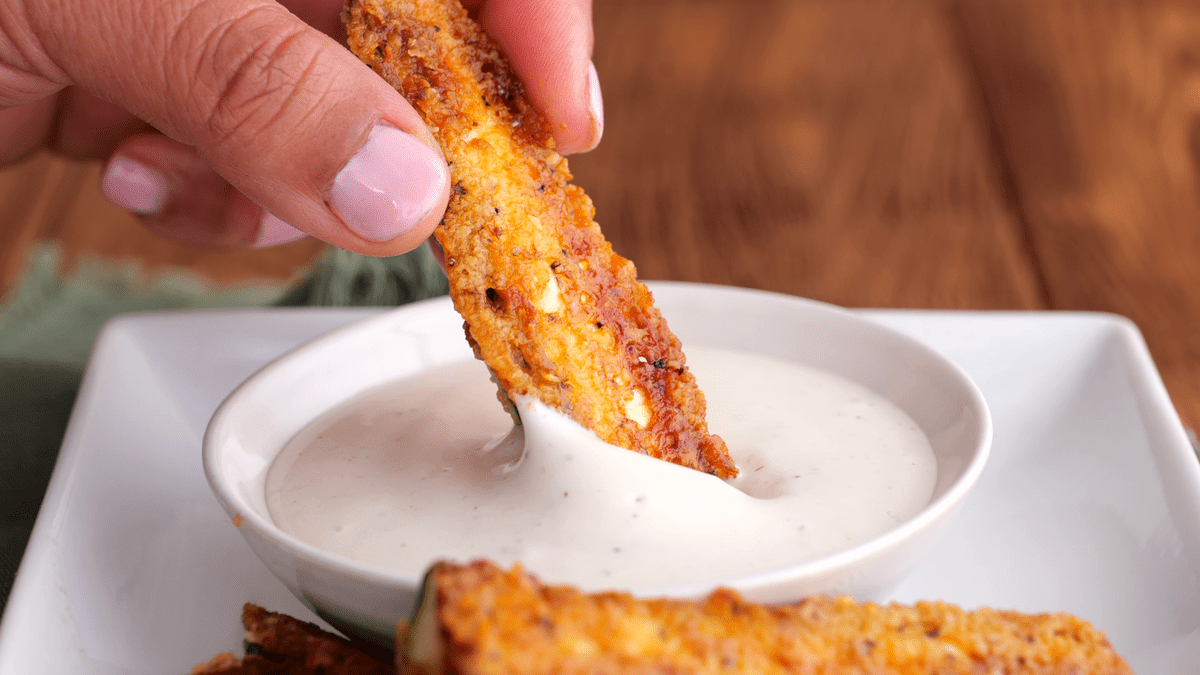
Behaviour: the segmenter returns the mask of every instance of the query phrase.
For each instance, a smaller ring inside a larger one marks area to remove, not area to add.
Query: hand
[[[348,250],[371,255],[394,255],[413,249],[429,236],[444,212],[450,187],[446,165],[425,125],[402,97],[339,44],[341,0],[147,0],[0,0],[0,167],[46,146],[74,158],[107,158],[101,187],[108,200],[138,215],[156,232],[195,243],[224,246],[269,246],[311,235]],[[603,129],[602,102],[592,66],[591,0],[477,0],[465,3],[507,52],[535,104],[548,116],[562,153],[587,151],[597,144]]]

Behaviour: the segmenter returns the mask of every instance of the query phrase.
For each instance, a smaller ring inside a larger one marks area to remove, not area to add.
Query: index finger
[[[500,43],[525,85],[530,99],[549,121],[560,153],[569,154],[591,150],[599,143],[603,132],[603,104],[597,75],[592,59],[594,44],[591,0],[481,0],[463,3],[470,9],[477,8],[477,18],[485,30]]]

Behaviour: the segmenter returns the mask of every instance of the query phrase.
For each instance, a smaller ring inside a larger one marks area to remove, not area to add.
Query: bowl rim
[[[965,500],[985,467],[993,441],[993,423],[989,407],[977,385],[958,364],[924,342],[852,310],[837,305],[781,293],[731,286],[690,282],[646,281],[651,292],[690,293],[701,291],[709,295],[716,294],[803,307],[805,311],[832,314],[841,320],[856,323],[925,354],[950,374],[961,390],[966,408],[976,411],[978,432],[972,443],[970,460],[947,489],[902,523],[851,547],[799,563],[722,580],[692,582],[648,588],[620,590],[642,596],[697,597],[720,586],[743,590],[826,575],[853,567],[882,554],[935,525]],[[385,586],[416,588],[423,573],[407,575],[370,566],[322,550],[281,530],[272,521],[246,505],[223,478],[219,466],[221,451],[217,441],[235,406],[262,379],[291,366],[290,362],[306,353],[343,340],[346,336],[397,320],[396,316],[427,312],[453,311],[450,299],[445,296],[404,305],[346,325],[290,349],[252,373],[220,403],[207,426],[202,441],[202,459],[205,476],[215,496],[245,537],[249,526],[261,538],[294,557],[307,559],[331,572]]]

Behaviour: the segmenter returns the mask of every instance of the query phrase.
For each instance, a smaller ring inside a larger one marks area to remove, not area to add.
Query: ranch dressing
[[[315,420],[286,445],[267,477],[267,504],[277,526],[313,546],[373,567],[418,576],[433,560],[488,558],[504,566],[517,561],[548,582],[574,584],[588,591],[606,588],[645,589],[733,578],[801,562],[861,543],[915,514],[928,503],[937,473],[931,447],[918,426],[892,403],[856,384],[832,374],[760,356],[692,348],[688,362],[707,398],[709,429],[725,439],[741,475],[728,481],[606,444],[568,418],[531,399],[516,400],[524,425],[513,429],[482,364],[472,360],[440,367],[356,397]]]

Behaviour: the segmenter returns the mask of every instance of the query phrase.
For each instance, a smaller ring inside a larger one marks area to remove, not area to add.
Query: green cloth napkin
[[[141,311],[258,306],[394,306],[446,294],[449,288],[441,269],[425,247],[405,255],[388,258],[371,258],[330,248],[298,283],[261,284],[219,288],[185,269],[170,269],[150,275],[136,263],[99,260],[84,261],[66,278],[61,277],[61,256],[58,247],[48,244],[33,250],[21,279],[0,305],[0,610],[4,607],[51,474],[91,347],[103,324],[115,315]]]

